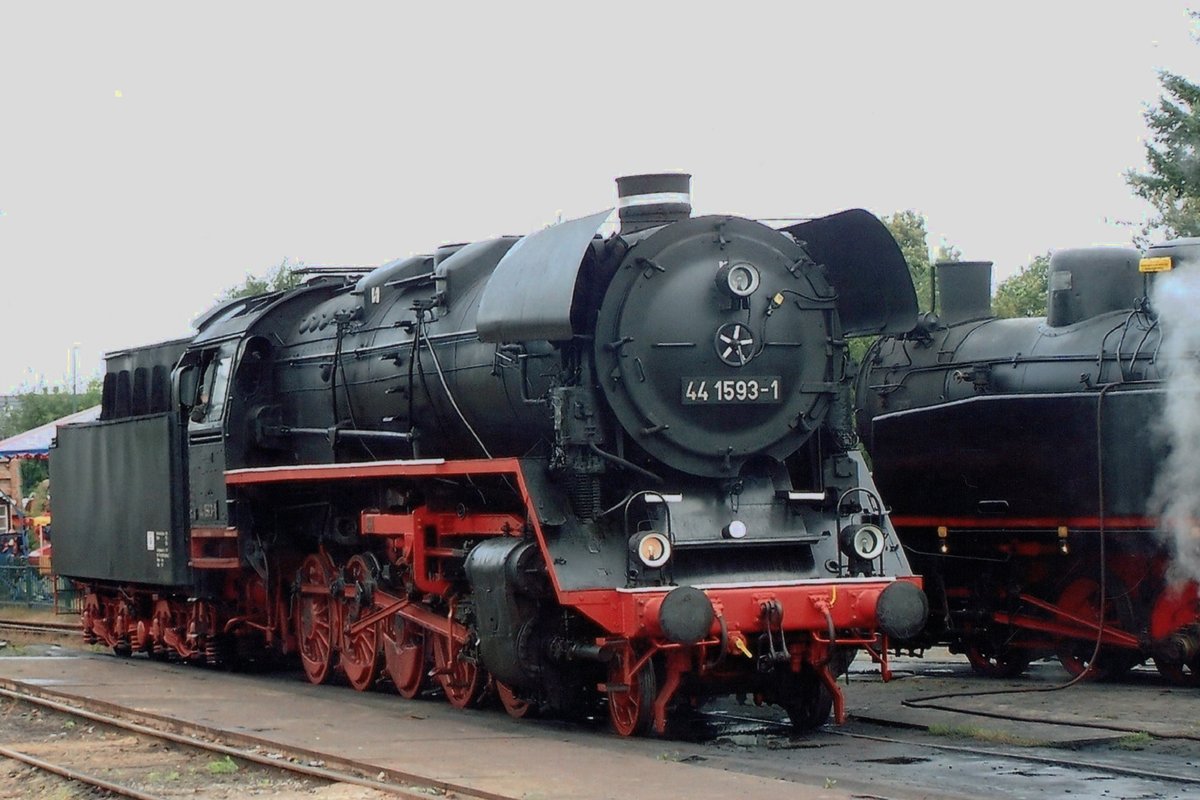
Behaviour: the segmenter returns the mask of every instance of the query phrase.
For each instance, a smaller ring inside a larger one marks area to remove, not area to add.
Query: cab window
[[[233,350],[232,344],[227,344],[218,349],[206,352],[202,357],[196,395],[190,416],[191,421],[199,423],[215,423],[221,420],[228,392]]]

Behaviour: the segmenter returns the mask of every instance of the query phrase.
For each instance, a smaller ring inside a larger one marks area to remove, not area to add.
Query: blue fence
[[[54,608],[56,604],[56,596],[64,593],[68,589],[65,583],[60,587],[54,575],[42,575],[36,567],[17,559],[0,565],[0,604],[19,605],[34,607]],[[68,607],[72,602],[67,596],[63,596],[59,601],[67,600]]]

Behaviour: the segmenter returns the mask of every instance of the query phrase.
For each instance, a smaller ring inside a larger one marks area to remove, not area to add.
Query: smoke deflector
[[[916,295],[904,256],[891,234],[879,219],[863,209],[853,209],[783,228],[801,242],[811,257],[828,270],[828,278],[837,292],[837,305],[845,336],[909,332],[915,327],[917,316]]]
[[[588,247],[601,226],[610,215],[612,208],[592,215],[565,222],[523,237],[502,258],[483,290],[477,316],[477,329],[480,339],[485,342],[562,341],[572,338],[571,308],[579,271]]]

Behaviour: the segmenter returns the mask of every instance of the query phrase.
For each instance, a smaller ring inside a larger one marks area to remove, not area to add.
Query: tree
[[[899,244],[915,286],[919,311],[932,311],[930,276],[933,272],[933,265],[940,262],[961,260],[961,253],[957,248],[943,240],[931,257],[925,216],[914,210],[904,210],[881,219]]]
[[[1000,317],[1037,317],[1046,315],[1047,291],[1050,253],[1038,256],[1012,276],[1001,282],[997,288],[993,304],[994,313]]]
[[[1144,116],[1151,133],[1151,140],[1145,144],[1148,170],[1143,173],[1128,171],[1125,177],[1135,194],[1150,203],[1158,213],[1142,231],[1142,239],[1200,236],[1200,86],[1181,75],[1164,71],[1159,74],[1163,91],[1158,104],[1146,110]],[[1192,11],[1191,17],[1200,23],[1200,12]]]
[[[958,262],[962,260],[961,255],[961,251],[956,247],[947,243],[943,240],[939,245],[936,251],[934,258],[933,263]]]
[[[915,210],[904,210],[881,219],[899,245],[908,267],[916,289],[919,310],[930,310],[930,276],[933,269],[927,240],[928,236],[925,217]]]
[[[29,497],[37,487],[48,479],[49,475],[48,461],[44,459],[36,459],[26,458],[19,461],[21,484],[21,492],[23,497]]]
[[[302,264],[290,265],[287,256],[280,263],[261,277],[248,273],[242,283],[228,289],[222,294],[222,301],[251,296],[294,288],[302,283],[303,277],[297,270]]]
[[[101,396],[101,379],[95,378],[90,380],[84,392],[76,395],[57,386],[52,388],[44,386],[34,390],[18,394],[0,417],[0,438],[6,438],[42,425],[72,413],[99,404]]]
[[[26,431],[68,415],[77,410],[82,410],[100,403],[102,385],[100,379],[92,379],[83,393],[75,395],[58,387],[50,388],[43,386],[36,390],[19,394],[0,417],[0,438],[6,438]],[[45,460],[23,459],[20,464],[22,493],[26,495],[37,485],[48,477],[48,468]]]

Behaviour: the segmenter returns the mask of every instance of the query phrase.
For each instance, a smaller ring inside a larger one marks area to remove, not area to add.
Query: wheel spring
[[[211,666],[219,666],[224,663],[225,657],[225,649],[222,644],[218,639],[210,637],[206,640],[204,651],[206,663]]]

